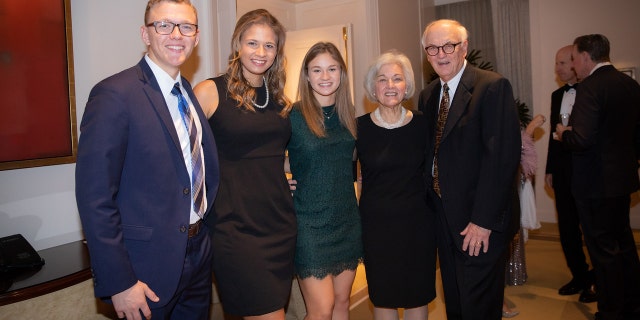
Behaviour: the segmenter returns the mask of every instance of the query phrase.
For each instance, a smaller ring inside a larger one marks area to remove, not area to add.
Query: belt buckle
[[[192,224],[189,225],[188,233],[188,237],[190,238],[195,236],[198,235],[200,228],[202,220],[198,220],[196,223]]]

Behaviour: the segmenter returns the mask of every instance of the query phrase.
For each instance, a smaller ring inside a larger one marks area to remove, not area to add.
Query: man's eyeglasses
[[[170,22],[164,21],[155,21],[146,25],[148,27],[154,26],[156,33],[163,35],[170,35],[177,26],[179,31],[182,36],[191,37],[196,34],[198,29],[198,25],[188,23],[184,23],[178,24]]]
[[[445,54],[450,54],[454,52],[456,47],[457,46],[461,44],[463,42],[460,42],[452,44],[449,43],[442,46],[429,46],[425,48],[426,51],[429,56],[437,56],[441,48]]]

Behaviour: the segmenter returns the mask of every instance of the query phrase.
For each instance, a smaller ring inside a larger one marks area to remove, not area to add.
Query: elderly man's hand
[[[464,237],[462,249],[464,251],[468,250],[469,256],[478,256],[482,248],[484,253],[487,253],[489,249],[489,237],[491,233],[491,230],[481,227],[475,224],[470,222],[466,228],[460,233]]]

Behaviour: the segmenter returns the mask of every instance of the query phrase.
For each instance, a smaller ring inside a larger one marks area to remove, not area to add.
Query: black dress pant
[[[640,319],[640,261],[630,225],[630,195],[620,196],[621,197],[603,198],[577,198],[576,202],[584,233],[585,239],[596,274],[596,284],[598,292],[598,310],[603,320]]]
[[[460,237],[460,235],[451,233],[447,223],[440,199],[434,192],[430,191],[430,203],[436,211],[438,220],[436,230],[440,271],[442,278],[446,311],[448,320],[502,320],[502,308],[504,293],[505,270],[508,252],[507,245],[511,240],[513,235],[509,233],[492,232],[489,241],[489,249],[487,253],[481,252],[479,256],[470,256],[455,244],[454,236]]]
[[[583,235],[580,225],[580,221],[574,197],[571,192],[570,179],[570,169],[569,171],[553,175],[553,187],[555,195],[555,202],[561,246],[566,260],[567,265],[574,279],[581,282],[585,283],[589,282],[588,275],[589,266],[583,248]]]

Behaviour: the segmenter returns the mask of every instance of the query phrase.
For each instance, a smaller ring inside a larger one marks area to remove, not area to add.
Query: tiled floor
[[[583,304],[578,301],[578,295],[568,296],[559,296],[556,290],[570,280],[570,274],[564,260],[557,234],[557,230],[553,224],[544,224],[541,230],[532,233],[525,247],[525,251],[528,279],[525,285],[505,288],[505,296],[508,304],[515,309],[520,311],[519,315],[512,319],[517,320],[579,320],[592,319],[596,309],[596,303]],[[364,266],[360,266],[358,270],[352,296],[351,320],[372,320],[372,306],[367,298]],[[446,320],[440,277],[437,272],[437,298],[429,304],[429,320]],[[636,242],[640,244],[640,232],[635,232]]]

